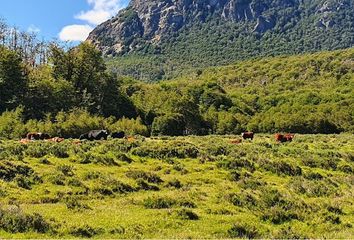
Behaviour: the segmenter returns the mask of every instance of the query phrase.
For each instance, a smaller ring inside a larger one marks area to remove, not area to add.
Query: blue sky
[[[98,24],[108,19],[116,14],[119,10],[127,5],[130,0],[0,0],[0,18],[3,18],[9,25],[18,27],[23,30],[38,32],[38,35],[48,40],[55,38],[66,41],[77,41],[84,40],[92,29]]]

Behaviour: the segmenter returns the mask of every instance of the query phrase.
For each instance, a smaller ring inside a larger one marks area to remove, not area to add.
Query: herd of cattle
[[[278,133],[276,134],[275,135],[275,139],[276,141],[281,143],[288,142],[292,142],[293,139],[295,135],[293,134],[282,134]],[[241,135],[244,140],[249,139],[253,140],[255,134],[252,132],[245,132],[241,134]]]
[[[116,139],[120,138],[121,139],[126,137],[124,132],[122,131],[118,132],[114,132],[110,135],[107,130],[93,130],[81,135],[80,134],[79,140],[87,140],[91,141],[98,140],[107,140],[109,136],[112,138]],[[28,133],[25,138],[21,139],[22,144],[23,143],[27,143],[31,141],[39,140],[43,140],[52,142],[56,142],[58,143],[63,141],[66,139],[59,137],[51,137],[49,134],[36,132],[34,133]]]
[[[107,140],[109,136],[114,139],[121,139],[126,138],[125,132],[121,131],[117,132],[114,132],[110,134],[107,130],[93,130],[81,135],[79,138],[80,142],[82,140],[87,140],[91,141],[98,140]],[[54,142],[61,142],[65,140],[64,138],[56,137],[52,138],[49,134],[43,133],[28,133],[25,138],[21,140],[22,143],[26,143],[30,141],[37,140],[44,140]],[[280,143],[289,142],[293,141],[294,135],[295,134],[282,134],[278,133],[276,134],[275,135],[275,140]],[[253,140],[255,135],[253,132],[243,132],[241,135],[244,141],[248,139]],[[241,143],[243,141],[241,140],[233,140],[232,143],[237,144]]]

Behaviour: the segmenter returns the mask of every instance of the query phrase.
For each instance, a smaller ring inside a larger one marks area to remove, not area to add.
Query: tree
[[[0,112],[4,112],[7,108],[9,110],[14,109],[22,103],[23,96],[26,90],[27,84],[21,59],[15,52],[8,49],[0,46],[0,108]]]
[[[152,125],[152,135],[156,136],[163,135],[175,136],[179,136],[183,135],[183,132],[185,128],[185,123],[182,115],[178,114],[167,114],[167,115],[156,117]]]

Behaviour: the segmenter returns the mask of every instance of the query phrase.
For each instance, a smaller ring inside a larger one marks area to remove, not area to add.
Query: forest
[[[197,69],[182,76],[166,81],[143,82],[116,72],[106,64],[99,51],[88,43],[83,43],[76,47],[68,47],[55,43],[45,43],[38,41],[35,36],[8,28],[3,22],[1,31],[0,62],[0,138],[19,138],[29,131],[44,131],[56,136],[71,137],[78,137],[80,133],[93,129],[123,130],[132,135],[168,135],[173,136],[219,134],[237,134],[247,130],[259,133],[291,132],[296,133],[329,133],[354,132],[354,49],[289,56],[281,56],[241,61],[228,66]]]

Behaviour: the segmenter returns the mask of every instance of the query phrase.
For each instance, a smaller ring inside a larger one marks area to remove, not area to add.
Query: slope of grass
[[[111,140],[104,142],[87,142],[77,145],[69,141],[58,144],[39,142],[23,145],[14,141],[0,141],[0,236],[6,238],[70,238],[74,237],[121,238],[226,238],[234,237],[293,238],[351,238],[354,233],[353,227],[354,211],[353,205],[354,137],[348,134],[337,135],[297,135],[293,143],[279,144],[269,135],[258,135],[253,142],[246,141],[240,144],[231,144],[238,136],[230,136],[138,138],[132,141],[120,140]]]

